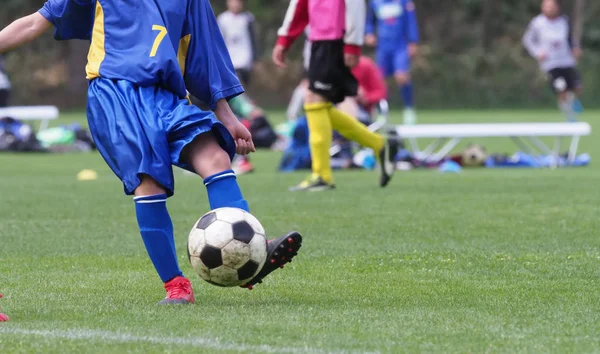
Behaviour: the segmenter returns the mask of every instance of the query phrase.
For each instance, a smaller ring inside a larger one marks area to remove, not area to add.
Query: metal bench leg
[[[448,139],[444,138],[438,138],[429,144],[425,149],[421,151],[417,150],[413,150],[413,152],[416,158],[423,160],[425,160],[432,156],[437,149],[442,145],[445,144]],[[412,143],[410,139],[409,142],[411,142]]]
[[[417,142],[417,138],[406,138],[401,135],[398,126],[396,129],[397,139],[405,139],[410,144],[410,149],[415,157],[420,159],[424,156],[430,156],[444,140],[441,138],[437,139],[433,142],[426,148],[422,152],[420,149]]]
[[[44,130],[48,128],[48,120],[44,119],[40,121],[39,131],[40,131]]]
[[[568,159],[569,165],[573,163],[577,155],[578,146],[579,144],[580,136],[573,136],[572,139],[569,150],[568,155]]]
[[[445,144],[440,150],[440,151],[432,156],[432,162],[438,162],[444,158],[447,154],[451,152],[451,150],[459,144],[461,140],[461,138],[453,138]]]
[[[408,138],[409,145],[410,143],[411,150],[415,152],[416,153],[420,154],[421,152],[416,138],[410,138],[409,140]]]
[[[561,144],[561,139],[563,139],[559,136],[557,136],[555,140],[555,142],[554,149],[552,154],[553,158],[552,168],[554,168],[558,167],[559,161],[560,152]]]
[[[553,154],[553,152],[549,147],[536,137],[532,136],[531,136],[529,137],[528,137],[530,141],[540,152],[550,156],[554,155]]]
[[[519,137],[513,136],[511,138],[516,145],[524,152],[533,156],[535,154],[533,150]]]

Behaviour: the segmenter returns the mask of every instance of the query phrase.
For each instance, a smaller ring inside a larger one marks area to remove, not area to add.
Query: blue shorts
[[[145,174],[150,176],[165,188],[170,197],[174,192],[173,165],[192,171],[192,167],[180,161],[180,155],[185,146],[201,134],[212,131],[224,150],[233,158],[235,151],[235,142],[229,132],[217,119],[212,112],[205,112],[170,91],[160,87],[140,87],[127,81],[97,78],[89,83],[87,113],[90,129],[99,151],[111,169],[123,183],[125,194],[132,195],[140,183],[140,175]]]
[[[406,73],[410,72],[411,60],[408,51],[407,47],[403,47],[399,48],[395,48],[391,49],[387,48],[378,48],[376,55],[377,63],[381,71],[385,77],[390,77],[397,73]]]

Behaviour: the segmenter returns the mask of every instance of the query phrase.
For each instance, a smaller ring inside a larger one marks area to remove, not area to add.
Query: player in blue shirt
[[[410,74],[411,58],[418,52],[419,32],[415,6],[412,0],[369,0],[366,28],[366,36],[365,41],[367,45],[376,46],[377,63],[386,78],[393,76],[399,86],[405,106],[404,119],[405,124],[416,124],[416,114],[414,108],[412,79]]]
[[[33,40],[54,26],[56,40],[82,39],[91,40],[86,70],[89,83],[87,115],[90,128],[99,150],[106,162],[123,183],[125,194],[135,195],[136,213],[141,235],[149,255],[167,291],[163,304],[185,304],[194,302],[194,294],[189,280],[184,278],[177,261],[172,222],[165,202],[174,192],[173,164],[203,176],[211,208],[234,207],[248,210],[248,204],[243,197],[231,167],[231,159],[236,153],[244,155],[254,151],[251,135],[232,113],[227,101],[243,92],[208,0],[48,0],[39,12],[15,21],[0,33],[0,54]],[[250,288],[271,272],[288,262],[297,253],[302,237],[294,232],[268,243],[268,260],[258,275],[244,286]],[[188,91],[208,105],[214,112],[206,112],[188,102]]]

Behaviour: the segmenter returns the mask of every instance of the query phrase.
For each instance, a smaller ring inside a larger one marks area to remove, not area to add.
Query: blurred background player
[[[417,119],[414,104],[413,84],[410,71],[411,65],[411,58],[418,53],[419,32],[415,6],[412,0],[369,0],[367,12],[366,34],[365,41],[367,45],[376,47],[376,57],[378,65],[386,78],[393,76],[400,89],[405,108],[403,116],[404,124],[415,124]]]
[[[233,99],[229,102],[232,110],[235,115],[242,120],[242,123],[251,131],[254,144],[256,148],[271,148],[278,138],[277,134],[268,120],[263,109],[258,106],[251,100],[247,94],[243,94]],[[232,164],[233,170],[239,175],[254,171],[254,167],[248,155],[236,155]]]
[[[574,40],[568,18],[562,14],[561,6],[557,0],[543,0],[541,6],[541,14],[535,17],[530,23],[523,37],[523,44],[532,57],[537,60],[542,71],[546,72],[553,89],[557,96],[559,107],[567,120],[573,122],[577,120],[577,115],[582,111],[582,107],[577,97],[583,91],[580,76],[576,69],[577,61],[582,55],[582,51],[578,43]]]
[[[339,110],[353,117],[368,127],[372,131],[377,131],[385,122],[378,119],[387,118],[387,97],[387,89],[385,81],[377,65],[368,56],[361,56],[358,63],[352,70],[352,74],[357,80],[359,87],[356,96],[346,97],[344,101],[336,105]],[[334,130],[332,146],[330,152],[334,169],[351,167],[354,153],[353,144]],[[288,107],[288,119],[295,121],[293,132],[302,131],[306,129],[305,117],[302,113],[302,107],[308,88],[308,83],[304,83],[305,79],[296,89]],[[297,168],[305,168],[296,166],[290,161],[299,161],[292,156],[305,156],[306,152],[303,142],[298,140],[291,141],[284,159],[285,163],[281,169],[288,171]],[[300,136],[309,136],[309,132],[307,131]],[[305,59],[310,57],[310,53],[305,53]],[[375,119],[380,121],[373,126]],[[301,157],[302,162],[307,160]],[[307,41],[309,47],[311,42]]]
[[[290,3],[283,25],[278,32],[279,38],[273,50],[273,60],[279,67],[285,67],[286,53],[297,37],[310,25],[311,56],[308,73],[309,87],[304,106],[310,133],[310,147],[312,162],[312,173],[310,177],[289,190],[296,191],[321,191],[335,188],[333,180],[329,150],[332,142],[333,128],[348,139],[374,150],[379,157],[381,169],[380,186],[385,187],[395,171],[394,160],[397,148],[396,142],[370,131],[353,117],[337,109],[334,105],[342,102],[347,96],[356,96],[359,85],[349,69],[358,64],[361,46],[364,40],[365,4],[363,0],[298,0]]]
[[[338,108],[364,122],[368,121],[372,110],[375,105],[382,100],[387,99],[387,90],[384,79],[377,65],[367,56],[361,55],[357,65],[351,69],[352,74],[357,80],[359,87],[357,92],[357,96],[348,96],[344,101],[337,105]],[[297,86],[290,100],[286,113],[288,119],[293,120],[297,118],[302,108],[309,85],[309,80],[305,78]],[[306,38],[303,50],[303,62],[305,71],[308,72],[310,63],[311,49],[311,43],[308,38],[309,34],[309,27],[305,29]]]
[[[4,61],[3,57],[0,54],[0,107],[4,107],[8,106],[8,102],[10,94],[11,86],[8,76],[5,70]]]
[[[383,100],[387,99],[387,87],[380,71],[375,63],[368,56],[361,56],[357,65],[352,70],[353,76],[358,80],[359,88],[356,97],[349,97],[340,105],[354,105],[358,111],[354,116],[363,122],[368,122],[371,118],[372,111],[377,104]]]
[[[244,0],[227,0],[227,10],[218,16],[217,21],[222,34],[231,57],[234,68],[243,85],[247,87],[251,81],[252,70],[257,57],[255,18],[253,14],[245,10]]]
[[[254,14],[245,10],[245,0],[226,0],[227,10],[217,17],[217,21],[232,60],[233,65],[240,80],[246,89],[251,83],[253,67],[258,56],[256,37],[256,27]],[[247,121],[247,128],[255,132],[273,131],[262,109],[255,104],[246,93],[231,99],[230,105],[234,113],[240,118]],[[252,172],[254,168],[248,156],[236,155],[232,166],[237,175]],[[258,141],[257,147],[267,147],[264,138],[271,138],[266,136],[260,137],[256,134],[252,134]]]
[[[372,59],[366,56],[361,56],[358,65],[351,69],[353,76],[357,79],[359,86],[357,95],[352,97],[348,97],[336,107],[349,115],[354,117],[372,131],[376,131],[382,127],[387,119],[387,112],[381,111],[383,100],[387,108],[387,89],[385,81],[379,69]],[[336,132],[334,134],[333,145],[330,151],[332,158],[332,166],[339,168],[344,168],[358,166],[362,166],[370,169],[374,167],[375,160],[369,150],[363,150],[357,153],[352,143],[348,141]],[[364,158],[355,159],[356,156],[369,156],[368,163],[364,163]],[[380,118],[385,118],[385,121],[379,121]]]

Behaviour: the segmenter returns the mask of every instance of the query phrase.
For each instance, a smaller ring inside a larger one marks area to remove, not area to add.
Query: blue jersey
[[[379,46],[394,48],[400,45],[405,45],[409,43],[417,43],[419,39],[418,25],[416,15],[415,6],[412,0],[370,0],[367,13],[366,34],[377,34],[378,38]]]
[[[164,87],[181,98],[186,97],[188,91],[214,109],[218,100],[231,98],[242,93],[243,89],[237,77],[210,4],[208,0],[48,0],[39,12],[56,27],[55,38],[59,40],[78,39],[91,39],[86,70],[88,80],[99,78],[115,80],[125,80],[142,87],[157,86]]]

